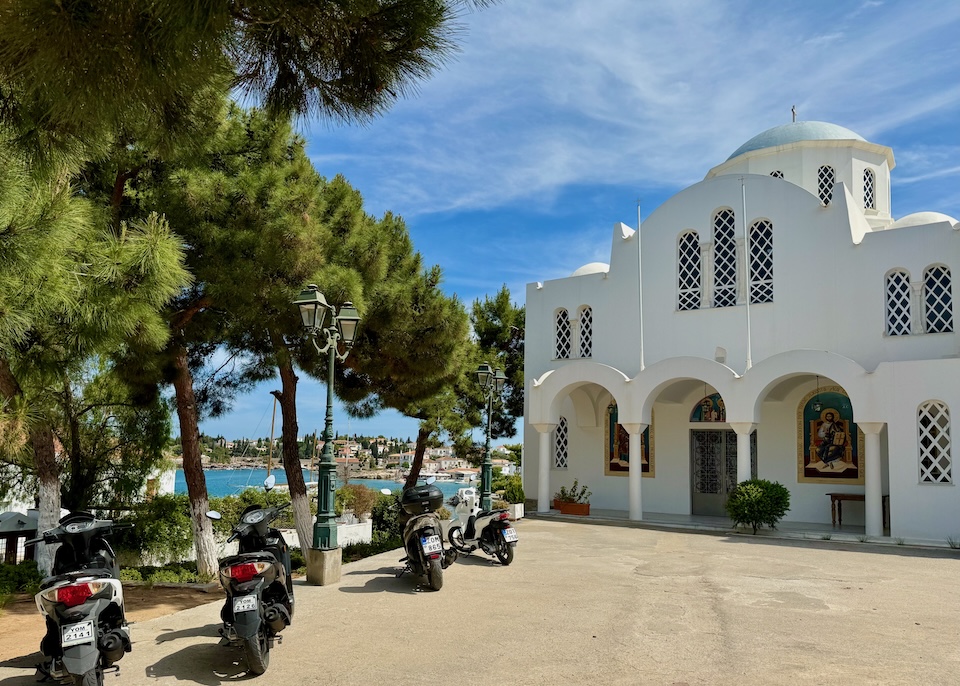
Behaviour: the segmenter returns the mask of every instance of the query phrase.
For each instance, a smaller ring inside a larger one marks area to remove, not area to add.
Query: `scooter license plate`
[[[94,629],[92,620],[64,626],[62,628],[62,636],[61,645],[64,647],[86,643],[93,642],[94,638]]]
[[[234,597],[234,613],[252,611],[257,609],[257,595],[249,595],[245,596]]]
[[[516,531],[513,527],[509,527],[502,530],[505,542],[518,542],[518,536]]]
[[[421,537],[421,543],[424,553],[429,554],[442,552],[442,546],[440,537],[436,535],[433,535],[428,537]]]

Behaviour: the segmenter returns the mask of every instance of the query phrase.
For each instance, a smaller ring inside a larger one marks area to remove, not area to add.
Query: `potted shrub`
[[[561,514],[568,514],[586,516],[590,514],[590,508],[589,497],[593,494],[584,486],[580,486],[577,480],[574,480],[573,485],[569,490],[563,485],[554,497],[553,507],[561,512]]]
[[[508,477],[508,481],[503,490],[503,498],[509,503],[510,519],[515,521],[524,517],[524,510],[525,494],[522,485],[522,478],[518,475],[513,475]]]

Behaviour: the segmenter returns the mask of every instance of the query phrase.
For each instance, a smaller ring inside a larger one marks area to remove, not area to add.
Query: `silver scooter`
[[[430,588],[436,591],[441,590],[443,583],[443,570],[455,561],[457,553],[452,549],[444,550],[441,523],[435,512],[442,506],[443,495],[439,488],[433,485],[436,477],[427,477],[425,485],[417,485],[403,489],[399,503],[408,518],[404,526],[402,537],[406,554],[400,561],[406,563],[404,568],[397,574],[398,578],[408,570],[416,576],[426,577]],[[389,489],[380,489],[383,494],[390,495]]]
[[[448,533],[448,540],[455,550],[464,554],[469,554],[478,548],[489,555],[495,555],[503,566],[508,566],[513,560],[515,547],[518,541],[517,531],[510,524],[508,511],[501,509],[481,512],[479,495],[474,487],[459,488],[449,502],[454,508],[454,515]]]

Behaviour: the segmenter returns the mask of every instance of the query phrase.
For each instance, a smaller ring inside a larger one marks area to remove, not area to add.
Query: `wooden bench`
[[[842,502],[845,500],[865,502],[865,498],[864,494],[849,493],[827,493],[831,500],[831,511],[832,527],[842,526]],[[882,495],[882,525],[884,529],[888,528],[888,519],[889,495]]]

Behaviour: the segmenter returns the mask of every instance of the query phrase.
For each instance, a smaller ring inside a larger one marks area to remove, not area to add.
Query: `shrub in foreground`
[[[790,492],[782,484],[765,480],[753,479],[740,483],[729,495],[726,505],[727,514],[736,526],[751,525],[755,535],[758,528],[764,525],[774,528],[789,509],[790,501]]]

